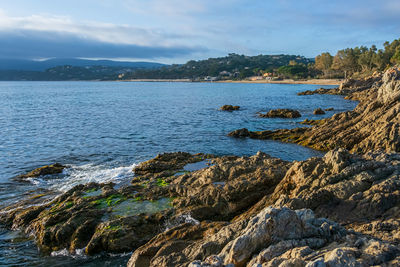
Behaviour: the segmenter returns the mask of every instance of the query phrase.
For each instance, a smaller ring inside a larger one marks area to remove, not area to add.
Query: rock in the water
[[[297,93],[297,95],[301,96],[302,95],[306,95],[323,94],[334,94],[336,93],[335,89],[330,89],[321,88],[314,90],[315,91],[309,90]]]
[[[220,109],[220,110],[225,111],[232,111],[239,110],[240,108],[240,106],[227,105],[223,105]]]
[[[44,166],[31,171],[25,174],[17,176],[18,179],[20,179],[32,177],[37,177],[46,175],[59,174],[67,167],[63,165],[58,163],[54,163],[56,164],[48,165]]]
[[[314,110],[313,113],[315,115],[321,115],[325,114],[325,111],[320,108],[318,108]]]
[[[297,118],[301,117],[301,115],[299,111],[291,109],[274,109],[276,110],[271,110],[265,114],[259,114],[260,117],[267,118]]]
[[[161,177],[171,175],[177,171],[182,169],[187,164],[201,161],[207,158],[212,157],[211,155],[199,154],[191,155],[190,153],[182,152],[175,152],[171,153],[165,153],[157,155],[156,157],[150,160],[143,162],[136,166],[135,166],[133,170],[136,175],[145,176],[153,176],[156,174]]]
[[[326,108],[325,111],[333,111],[335,109],[333,108]]]
[[[247,128],[243,128],[241,129],[235,130],[229,133],[228,136],[239,138],[249,137],[250,136],[249,132]]]

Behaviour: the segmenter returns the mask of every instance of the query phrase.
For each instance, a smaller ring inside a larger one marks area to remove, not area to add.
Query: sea
[[[218,155],[231,155],[248,156],[260,151],[288,161],[298,161],[313,157],[321,157],[324,153],[297,145],[268,140],[238,139],[226,136],[231,131],[241,128],[252,130],[271,130],[285,128],[305,127],[298,123],[305,119],[322,119],[337,113],[354,109],[358,102],[346,100],[341,96],[329,95],[296,96],[299,91],[319,89],[320,85],[220,83],[148,82],[28,82],[0,82],[0,208],[21,200],[28,194],[43,189],[49,189],[62,193],[76,185],[91,182],[113,182],[117,184],[129,183],[133,175],[132,169],[136,164],[154,157],[159,153],[181,151],[193,153],[208,153]],[[131,254],[104,254],[88,258],[82,253],[71,256],[65,250],[44,256],[35,245],[35,240],[19,231],[11,231],[0,225],[0,266],[125,266]],[[18,181],[15,177],[41,166],[57,162],[67,166],[62,179],[36,178],[24,182]],[[303,116],[296,119],[260,118],[257,113],[278,108],[289,108],[298,110]],[[238,105],[242,108],[238,111],[228,112],[218,110],[224,104]],[[312,115],[315,108],[334,108],[323,115]],[[335,86],[321,86],[328,89]]]

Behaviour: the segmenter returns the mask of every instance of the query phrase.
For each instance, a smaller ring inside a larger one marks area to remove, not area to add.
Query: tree
[[[316,69],[322,71],[326,77],[331,69],[333,61],[333,56],[328,52],[325,53],[323,53],[315,58],[315,65],[314,65]]]
[[[400,47],[399,45],[396,49],[396,50],[394,54],[391,58],[391,60],[390,58],[391,63],[396,64],[400,64]]]
[[[333,59],[332,68],[336,70],[342,71],[344,73],[344,77],[347,78],[347,76],[359,70],[359,66],[357,62],[357,54],[359,54],[360,49],[358,48],[354,49],[352,48],[348,48],[343,50],[339,50]]]
[[[365,48],[367,47],[362,47],[362,49],[361,54],[360,54],[358,59],[358,63],[363,71],[365,71],[372,70],[374,65],[373,62],[374,57],[376,53],[377,49],[375,45],[372,45],[370,49]]]

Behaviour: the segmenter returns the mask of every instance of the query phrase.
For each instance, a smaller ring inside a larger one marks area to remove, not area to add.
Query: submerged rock
[[[274,109],[276,110],[271,110],[265,114],[259,114],[260,117],[267,118],[297,118],[301,117],[301,115],[299,111],[291,109]]]
[[[44,166],[33,170],[25,174],[17,176],[17,179],[21,179],[25,178],[36,177],[47,175],[58,174],[62,173],[66,166],[62,165],[58,163],[54,163],[56,164],[48,165]]]
[[[239,110],[240,108],[240,106],[224,105],[221,107],[220,106],[220,110],[223,111],[232,111]]]

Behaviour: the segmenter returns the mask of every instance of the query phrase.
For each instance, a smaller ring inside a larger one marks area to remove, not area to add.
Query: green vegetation
[[[111,195],[106,198],[103,198],[90,202],[98,208],[100,209],[114,206],[122,202],[127,199],[125,197],[119,194],[115,194]]]
[[[359,77],[371,75],[375,71],[382,71],[394,64],[400,64],[400,38],[390,43],[386,42],[383,44],[384,48],[378,50],[376,46],[372,45],[370,48],[363,46],[352,48],[348,48],[338,51],[334,57],[327,52],[323,53],[315,58],[315,68],[319,73],[320,77],[328,78],[339,77],[337,78]]]
[[[118,76],[128,72],[134,71],[132,68],[120,67],[96,66],[90,66],[82,67],[67,65],[62,65],[64,66],[59,66],[48,69],[45,71],[27,71],[5,70],[0,70],[0,80],[16,80],[39,81],[53,81],[76,80],[114,80],[118,79]]]
[[[249,56],[234,54],[230,54],[226,57],[212,58],[197,61],[193,60],[189,61],[185,64],[175,64],[156,68],[138,68],[107,66],[76,66],[66,65],[54,67],[43,71],[26,71],[4,70],[0,71],[0,80],[47,80],[51,81],[66,80],[118,80],[141,79],[189,79],[194,81],[239,80],[255,76],[260,78],[277,79],[291,78],[296,79],[319,78],[341,78],[369,76],[375,71],[382,71],[394,64],[400,64],[400,39],[390,42],[385,42],[382,50],[373,45],[369,48],[364,46],[339,50],[335,55],[325,52],[312,59],[294,55],[267,55]]]
[[[159,178],[157,180],[157,186],[164,187],[169,185],[169,183],[168,183],[164,180],[165,179]]]
[[[116,231],[121,229],[122,227],[119,225],[114,225],[112,226],[110,225],[104,228],[105,230]]]
[[[234,54],[229,54],[227,57],[211,58],[204,60],[196,61],[192,60],[182,65],[176,65],[166,66],[159,69],[147,70],[137,70],[133,72],[125,74],[122,79],[182,79],[203,80],[207,77],[216,77],[219,79],[232,79],[236,80],[271,72],[279,67],[289,65],[290,62],[306,65],[314,61],[301,56],[289,55],[267,55],[249,56]]]
[[[297,79],[306,78],[310,76],[309,68],[306,65],[302,64],[295,64],[293,65],[283,66],[278,68],[277,71],[277,73],[286,78],[292,78]]]
[[[135,199],[128,199],[112,207],[111,216],[115,218],[120,217],[130,216],[140,214],[153,214],[165,210],[172,208],[172,198],[162,198],[157,200],[142,200],[138,201]]]

